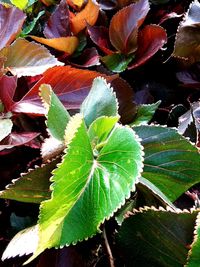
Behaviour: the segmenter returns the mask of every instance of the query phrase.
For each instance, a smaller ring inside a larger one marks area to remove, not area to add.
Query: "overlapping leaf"
[[[20,112],[35,114],[45,114],[45,110],[41,103],[40,99],[38,95],[40,85],[47,84],[51,85],[52,89],[67,109],[78,109],[85,98],[88,94],[92,84],[94,78],[101,76],[106,77],[107,81],[111,81],[117,77],[115,76],[107,76],[102,74],[98,72],[78,69],[72,68],[69,66],[63,66],[59,67],[56,67],[49,69],[44,73],[42,78],[38,82],[22,99],[22,100],[14,104],[11,111]]]
[[[88,0],[88,2],[84,9],[82,10],[71,19],[71,26],[72,30],[75,35],[77,34],[86,27],[87,23],[91,25],[92,27],[96,22],[99,14],[99,10],[100,8],[96,1]]]
[[[21,177],[16,179],[12,181],[13,183],[6,186],[6,190],[0,191],[0,198],[12,199],[17,201],[35,203],[39,203],[50,198],[50,190],[49,190],[51,173],[56,167],[56,166],[60,160],[61,159],[56,159],[40,167],[39,166],[34,169],[30,170],[26,173],[21,175]]]
[[[200,10],[200,3],[196,0],[194,0],[191,4],[189,8],[187,13],[181,23],[180,23],[176,37],[175,45],[174,49],[173,56],[182,58],[187,59],[190,64],[200,60],[200,40],[199,36],[200,22],[199,14]]]
[[[39,224],[39,245],[33,257],[35,257],[43,251],[46,247],[62,246],[73,243],[90,237],[96,233],[101,223],[112,215],[114,211],[122,205],[127,197],[130,195],[130,191],[134,189],[136,180],[141,171],[142,165],[142,149],[133,131],[129,128],[117,125],[108,137],[105,144],[100,150],[98,155],[94,156],[84,122],[80,116],[75,116],[68,125],[68,130],[65,135],[76,133],[73,137],[69,138],[71,141],[62,162],[54,172],[52,181],[54,182],[51,188],[53,190],[52,197],[49,201],[43,202],[41,206]]]
[[[0,77],[0,98],[3,103],[4,107],[4,111],[10,111],[14,103],[13,99],[15,92],[17,84],[17,78],[14,76],[8,76],[4,75]]]
[[[62,0],[58,6],[49,19],[44,29],[44,34],[46,38],[54,38],[70,36],[71,35],[70,24],[69,16],[69,12],[66,0]]]
[[[200,176],[200,156],[196,147],[191,144],[190,142],[180,135],[178,133],[175,129],[167,128],[159,126],[139,126],[133,128],[142,140],[142,144],[144,148],[145,153],[144,168],[142,176],[148,180],[161,190],[166,197],[171,201],[175,201],[178,197],[186,191],[193,185],[199,182]]]
[[[96,119],[104,115],[109,116],[116,116],[118,113],[118,105],[115,94],[113,93],[113,89],[107,84],[105,79],[101,78],[96,78],[93,82],[92,87],[87,97],[84,101],[81,106],[81,112],[83,115],[87,126],[88,126]]]
[[[148,262],[149,267],[161,266],[164,267],[180,267],[185,266],[190,245],[193,239],[193,232],[198,211],[190,211],[192,212],[184,211],[175,212],[171,210],[167,211],[163,209],[157,210],[155,209],[145,208],[138,211],[124,221],[118,235],[118,243],[123,254],[127,266],[133,266],[133,264],[137,266],[146,267]],[[199,265],[190,265],[194,267]]]
[[[0,141],[1,141],[10,134],[12,129],[13,124],[11,120],[12,119],[0,119]]]
[[[139,27],[141,26],[149,10],[149,5],[148,0],[141,0],[133,4],[129,5],[129,6],[122,9],[117,13],[114,15],[110,23],[109,32],[110,40],[113,46],[119,51],[125,54],[127,54],[132,53],[136,51],[138,46],[137,43],[137,36]]]
[[[0,51],[0,57],[5,57],[4,68],[9,70],[15,75],[19,77],[24,76],[34,76],[42,73],[49,68],[57,65],[63,65],[63,63],[59,62],[45,47],[40,45],[33,42],[30,42],[22,38],[18,38],[13,44],[5,48]]]
[[[65,130],[68,122],[70,118],[70,115],[62,104],[52,90],[50,85],[48,85],[44,84],[40,86],[40,97],[41,97],[45,107],[47,109],[47,113],[46,118],[47,116],[47,122],[46,122],[48,129],[53,137],[59,140],[64,140]]]
[[[19,33],[25,20],[26,16],[22,11],[17,8],[13,6],[9,6],[2,3],[0,3],[0,16],[1,20],[0,29],[0,38],[1,42],[0,45],[0,49],[4,48],[5,46],[9,45],[14,41],[16,37]]]

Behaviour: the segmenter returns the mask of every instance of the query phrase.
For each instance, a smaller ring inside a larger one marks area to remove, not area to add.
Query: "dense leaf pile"
[[[187,267],[200,266],[200,200],[200,157],[199,153],[200,141],[200,104],[199,99],[200,77],[199,72],[200,48],[200,4],[198,0],[107,0],[60,0],[1,0],[0,5],[0,105],[0,238],[2,258],[0,266],[21,266],[24,262],[30,266],[42,267],[47,266],[114,266]]]

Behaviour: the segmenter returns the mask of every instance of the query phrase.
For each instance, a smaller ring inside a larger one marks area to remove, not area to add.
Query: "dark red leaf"
[[[0,45],[0,49],[1,49],[10,44],[16,37],[20,31],[25,20],[26,16],[21,10],[13,6],[5,5],[1,3],[0,6],[0,16],[1,20],[0,27],[0,41],[1,39]]]
[[[139,27],[141,26],[149,10],[149,4],[148,0],[141,0],[133,4],[132,4],[122,9],[114,15],[112,19],[110,24],[109,31],[110,40],[113,46],[119,51],[125,54],[127,54],[135,52],[137,48],[137,36]]]
[[[63,66],[61,67],[57,67],[51,68],[46,71],[43,76],[27,94],[22,99],[14,105],[12,111],[38,115],[43,115],[45,112],[45,110],[38,95],[38,91],[41,84],[50,84],[55,92],[58,96],[67,109],[77,109],[87,95],[91,87],[94,78],[100,76],[104,76],[109,82],[117,77],[115,76],[107,76],[102,74],[98,72],[78,69],[72,68],[69,66]]]
[[[45,25],[44,34],[46,38],[53,38],[66,37],[71,35],[70,24],[69,17],[69,13],[68,6],[66,2],[66,0],[62,0],[49,19],[46,26]]]
[[[109,55],[115,53],[112,50],[111,44],[109,38],[109,33],[107,28],[103,26],[92,26],[88,25],[88,32],[92,41],[105,53]]]
[[[97,48],[91,47],[93,48],[88,48],[83,51],[81,55],[77,58],[76,58],[75,62],[73,61],[70,62],[73,66],[82,68],[86,68],[98,65],[100,64],[99,59],[100,57],[96,49]]]
[[[129,69],[135,68],[143,64],[155,54],[159,49],[163,47],[163,46],[167,41],[167,36],[165,31],[162,27],[155,25],[146,25],[140,32],[139,30],[138,41],[138,50],[137,50],[135,59],[133,65],[129,66]]]
[[[13,76],[10,76],[4,75],[0,77],[0,98],[3,103],[4,107],[6,112],[11,111],[12,107],[14,103],[13,99],[15,92],[17,84],[17,77]]]
[[[38,143],[33,140],[34,139],[39,135],[39,133],[33,132],[25,132],[23,133],[11,133],[10,135],[0,142],[0,151],[4,150],[5,149],[9,149],[17,146],[21,146],[24,145],[29,146],[33,148],[39,148],[39,147]]]

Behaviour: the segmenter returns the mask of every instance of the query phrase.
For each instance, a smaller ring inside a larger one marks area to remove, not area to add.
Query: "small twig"
[[[115,267],[114,260],[110,246],[108,241],[106,232],[105,225],[103,227],[103,236],[106,248],[110,263],[110,267]]]

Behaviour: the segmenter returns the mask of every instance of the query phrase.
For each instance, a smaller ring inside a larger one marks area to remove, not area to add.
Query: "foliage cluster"
[[[200,16],[200,5],[199,1],[147,0],[101,0],[97,1],[91,0],[22,0],[0,1],[0,67],[0,154],[2,165],[0,169],[1,226],[0,234],[3,249],[2,266],[19,266],[10,258],[27,255],[20,261],[20,265],[24,262],[30,266],[146,266],[159,267],[200,266],[200,214],[198,193],[200,195],[199,114],[199,80],[200,40],[199,36]],[[85,253],[86,247],[91,249]]]

